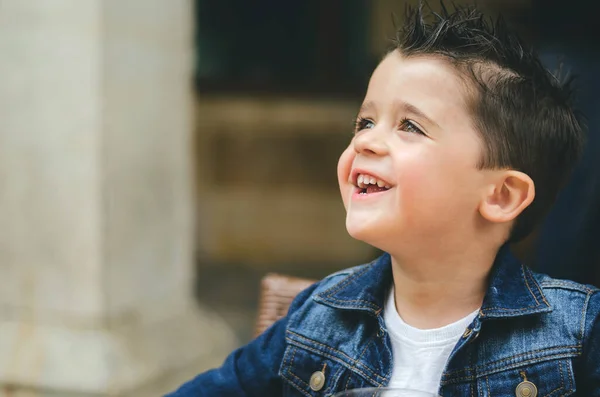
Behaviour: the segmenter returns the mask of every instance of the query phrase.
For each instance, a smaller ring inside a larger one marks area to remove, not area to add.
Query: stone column
[[[40,1],[4,0],[0,7],[0,277],[0,396],[158,396],[193,374],[217,363],[237,342],[219,317],[192,302],[192,255],[194,248],[194,206],[192,168],[192,108],[191,77],[193,61],[191,0],[56,0]]]

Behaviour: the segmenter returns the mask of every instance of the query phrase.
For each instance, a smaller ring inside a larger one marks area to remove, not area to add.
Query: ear
[[[504,170],[494,177],[494,182],[489,185],[484,197],[479,206],[479,211],[483,218],[494,223],[502,223],[509,222],[517,218],[525,208],[531,204],[535,196],[535,186],[533,180],[525,173],[513,170]]]

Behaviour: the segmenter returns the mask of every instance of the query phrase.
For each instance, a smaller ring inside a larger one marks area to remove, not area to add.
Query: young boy
[[[582,127],[571,105],[569,84],[560,84],[500,21],[489,23],[475,9],[461,8],[436,15],[432,24],[425,23],[420,9],[409,12],[405,26],[398,35],[397,47],[388,53],[373,73],[351,143],[339,160],[338,173],[340,189],[347,212],[346,228],[352,236],[387,252],[373,262],[331,275],[298,295],[286,316],[252,342],[229,355],[222,367],[203,374],[180,388],[172,396],[268,397],[330,396],[340,391],[366,387],[401,387],[447,396],[600,396],[600,293],[594,288],[533,273],[512,256],[506,245],[525,237],[545,213],[576,162],[583,145]]]

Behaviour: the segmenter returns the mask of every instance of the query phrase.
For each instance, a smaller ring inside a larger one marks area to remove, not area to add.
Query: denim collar
[[[480,312],[481,318],[502,318],[515,317],[539,313],[550,312],[552,308],[532,272],[511,254],[508,243],[500,248],[490,274],[490,282]],[[331,307],[346,310],[352,310],[365,311],[373,315],[377,316],[381,313],[392,278],[391,258],[389,254],[385,253],[371,263],[352,273],[328,289],[314,296],[315,301]]]

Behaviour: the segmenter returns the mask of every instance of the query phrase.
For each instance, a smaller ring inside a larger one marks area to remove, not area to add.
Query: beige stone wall
[[[193,66],[192,15],[191,2],[184,0],[102,0],[103,12],[102,102],[103,132],[99,150],[102,166],[103,212],[104,283],[107,289],[106,304],[111,317],[121,319],[128,317],[131,311],[142,302],[148,305],[160,305],[186,291],[182,286],[191,286],[190,267],[193,261],[194,205],[192,148],[193,116],[191,81]],[[153,288],[139,288],[141,284]]]
[[[94,1],[64,1],[44,2],[36,6],[18,1],[5,1],[0,12],[0,107],[3,113],[0,128],[0,218],[5,226],[0,229],[2,280],[0,302],[11,309],[11,318],[27,315],[52,319],[57,315],[86,317],[91,322],[103,309],[103,296],[96,281],[100,276],[101,266],[98,242],[101,232],[99,211],[101,199],[98,188],[100,184],[98,139],[101,126],[100,61],[101,52],[99,9]],[[25,310],[34,307],[35,313]]]
[[[0,220],[0,396],[137,396],[160,395],[201,370],[214,365],[238,343],[220,318],[203,307],[197,307],[192,299],[194,226],[194,203],[192,153],[193,114],[191,88],[192,56],[192,19],[191,0],[51,0],[40,2],[5,0],[0,7]]]

